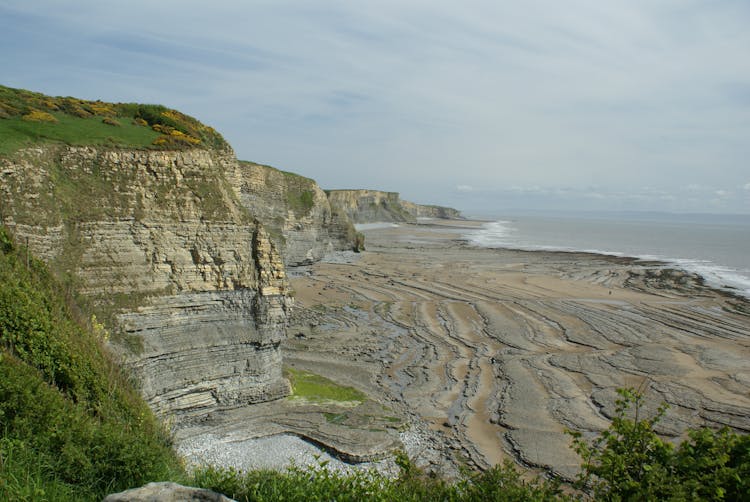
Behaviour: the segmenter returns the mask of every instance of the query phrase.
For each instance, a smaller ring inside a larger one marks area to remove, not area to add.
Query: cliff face
[[[401,203],[408,212],[418,218],[454,219],[464,219],[459,210],[452,208],[434,205],[421,205],[402,200]]]
[[[0,160],[1,217],[21,243],[27,243],[33,253],[49,262],[53,269],[69,277],[71,287],[85,296],[109,323],[120,327],[115,344],[138,376],[143,395],[156,411],[183,419],[221,407],[234,406],[281,397],[289,393],[288,383],[282,378],[279,345],[285,333],[286,313],[291,304],[283,263],[265,228],[240,202],[242,172],[230,150],[143,151],[85,147],[44,146],[25,150]]]
[[[327,190],[327,194],[332,207],[336,208],[343,212],[355,223],[362,223],[383,221],[416,223],[416,216],[410,213],[403,205],[398,193],[372,190]]]
[[[401,199],[399,193],[371,190],[327,190],[327,194],[332,207],[337,208],[346,214],[353,221],[357,223],[380,222],[378,221],[415,223],[418,217],[453,219],[461,219],[460,212],[456,209],[430,205],[421,205],[406,201]]]
[[[350,220],[344,213],[333,209],[327,197],[314,180],[291,173],[284,172],[271,167],[248,162],[240,162],[240,199],[243,205],[264,222],[280,250],[286,264],[292,266],[307,264],[320,260],[324,255],[333,251],[352,250],[356,245],[356,233]]]

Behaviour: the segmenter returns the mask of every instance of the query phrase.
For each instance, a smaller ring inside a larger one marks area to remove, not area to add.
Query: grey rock
[[[176,417],[175,423],[216,409],[281,398],[289,393],[289,383],[282,377],[280,343],[284,337],[287,313],[292,304],[283,261],[265,226],[241,204],[242,171],[231,150],[140,151],[87,147],[48,146],[18,153],[13,158],[0,160],[2,171],[10,173],[0,180],[2,219],[22,242],[60,274],[72,276],[78,292],[88,299],[113,334],[109,345],[137,375],[144,397],[159,415]]]
[[[314,180],[294,174],[281,171],[272,167],[243,161],[240,165],[241,184],[240,201],[247,208],[270,229],[273,241],[281,252],[286,266],[299,266],[306,265],[319,261],[331,253],[353,250],[356,244],[356,233],[350,220],[345,213],[334,209],[323,191]]]
[[[132,489],[118,493],[109,495],[105,497],[104,502],[233,502],[233,500],[221,494],[205,489],[189,487],[170,482],[160,482],[156,483],[150,483],[142,487]]]

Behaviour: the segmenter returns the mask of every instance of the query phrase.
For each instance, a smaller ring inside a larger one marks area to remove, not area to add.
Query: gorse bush
[[[167,434],[115,365],[104,353],[99,340],[70,310],[70,302],[43,263],[29,256],[25,249],[16,247],[5,229],[0,228],[0,500],[95,500],[110,492],[142,484],[149,481],[179,477],[182,473],[180,464],[171,449]],[[103,329],[94,319],[95,328]]]

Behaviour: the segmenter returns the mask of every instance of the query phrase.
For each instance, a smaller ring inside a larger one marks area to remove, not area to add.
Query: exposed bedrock
[[[240,203],[241,173],[232,151],[198,150],[176,151],[135,151],[100,148],[55,146],[21,151],[12,160],[0,159],[3,221],[14,231],[16,238],[49,263],[53,270],[69,278],[70,287],[85,296],[111,331],[113,346],[137,373],[145,397],[156,411],[180,420],[220,408],[279,398],[289,393],[288,382],[282,377],[280,349],[291,300],[283,262],[263,224]]]
[[[241,180],[240,199],[243,205],[261,220],[269,230],[287,265],[294,266],[309,264],[317,261],[333,251],[352,250],[357,246],[355,230],[351,221],[344,212],[332,207],[325,193],[314,180],[267,166],[245,161],[239,163]]]
[[[340,376],[390,400],[391,406],[424,420],[449,451],[458,451],[461,459],[482,468],[507,458],[573,478],[582,460],[572,451],[566,429],[578,430],[588,437],[607,427],[615,409],[616,389],[627,385],[646,389],[646,416],[664,402],[670,406],[657,431],[672,437],[680,437],[688,427],[729,426],[740,432],[750,432],[750,319],[741,307],[746,301],[724,297],[690,276],[676,288],[644,282],[637,278],[676,275],[659,265],[593,255],[480,249],[433,237],[416,226],[366,231],[370,250],[354,265],[317,264],[308,276],[292,279],[300,304],[307,307],[295,316],[285,354],[292,361],[315,363],[318,371],[333,378]]]
[[[460,212],[452,208],[432,205],[421,205],[402,200],[398,192],[389,192],[374,190],[361,190],[326,190],[331,206],[346,214],[354,223],[383,222],[400,222],[415,223],[419,217],[433,218],[454,219],[461,218]]]

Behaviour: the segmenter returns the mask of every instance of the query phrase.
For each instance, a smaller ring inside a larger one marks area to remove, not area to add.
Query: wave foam
[[[637,254],[594,248],[579,248],[526,243],[518,239],[518,230],[511,221],[500,220],[485,224],[479,229],[465,236],[468,242],[480,247],[510,249],[528,251],[543,251],[582,252],[608,256],[625,257],[631,257],[641,260],[665,262],[692,273],[698,274],[712,287],[744,296],[750,299],[750,270],[740,270],[720,265],[708,260],[677,258],[651,254]]]

